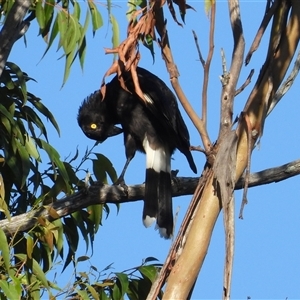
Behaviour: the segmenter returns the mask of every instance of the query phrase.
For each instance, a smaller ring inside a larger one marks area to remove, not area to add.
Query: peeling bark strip
[[[233,262],[235,229],[234,231],[234,197],[233,193],[235,184],[236,162],[236,152],[238,139],[235,131],[231,131],[226,133],[222,140],[221,144],[218,150],[215,161],[213,166],[213,170],[216,182],[217,190],[222,203],[223,210],[226,246],[226,250],[224,272],[224,298],[230,298],[230,292]]]

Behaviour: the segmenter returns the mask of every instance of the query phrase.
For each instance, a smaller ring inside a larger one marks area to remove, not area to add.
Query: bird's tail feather
[[[165,238],[170,238],[173,233],[173,222],[172,201],[172,197],[171,176],[170,172],[161,171],[159,175],[158,198],[158,206],[157,225],[160,235]]]
[[[169,152],[162,148],[153,149],[151,148],[147,139],[144,142],[144,147],[146,154],[147,165],[146,168],[145,193],[143,216],[144,225],[147,227],[151,226],[155,219],[157,220],[157,227],[162,237],[166,238],[170,238],[173,232],[173,220],[172,205],[170,161],[172,160]]]
[[[145,189],[145,195],[143,213],[143,222],[145,226],[146,227],[150,227],[155,221],[157,217],[158,209],[158,192],[159,178],[159,174],[155,170],[151,168],[147,168],[146,170]]]

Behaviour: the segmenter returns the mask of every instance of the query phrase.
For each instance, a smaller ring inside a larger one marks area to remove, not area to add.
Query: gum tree
[[[93,179],[88,175],[82,179],[79,174],[80,167],[85,164],[92,150],[87,150],[76,168],[77,153],[67,161],[62,161],[59,154],[49,142],[43,116],[49,119],[59,133],[59,127],[53,115],[38,97],[27,90],[26,82],[33,79],[8,58],[13,45],[29,30],[32,22],[38,22],[41,37],[47,42],[46,53],[57,39],[65,61],[63,85],[67,80],[73,63],[78,61],[83,67],[87,43],[86,32],[90,25],[94,32],[101,28],[103,21],[99,8],[94,1],[85,1],[86,15],[82,13],[83,5],[75,1],[58,1],[4,0],[0,4],[2,26],[0,33],[0,115],[1,119],[0,154],[0,196],[1,218],[0,225],[1,271],[0,288],[2,297],[15,298],[24,297],[38,299],[44,290],[53,298],[63,294],[70,298],[75,297],[101,299],[121,299],[125,294],[131,299],[186,299],[190,297],[205,257],[216,220],[223,210],[226,250],[223,297],[229,300],[234,248],[234,189],[244,188],[243,202],[240,213],[242,218],[248,187],[286,179],[299,173],[299,161],[250,175],[251,154],[263,133],[263,128],[268,116],[290,87],[298,73],[299,65],[299,53],[296,58],[291,72],[286,76],[295,55],[299,40],[300,5],[297,0],[266,0],[266,10],[250,49],[246,56],[243,26],[238,0],[228,1],[228,12],[233,40],[231,58],[222,53],[222,71],[220,92],[221,110],[217,142],[212,143],[207,127],[207,109],[210,66],[214,53],[215,16],[217,3],[213,1],[204,1],[210,24],[207,57],[203,59],[196,31],[194,37],[204,75],[201,102],[202,112],[199,116],[190,104],[179,84],[176,61],[173,57],[163,10],[169,9],[174,22],[180,25],[174,4],[178,5],[180,16],[184,22],[187,9],[193,8],[184,1],[146,1],[129,2],[127,38],[119,43],[119,25],[111,10],[111,1],[107,2],[106,9],[112,29],[112,45],[105,52],[115,54],[116,58],[104,77],[121,71],[123,66],[134,74],[140,58],[138,45],[143,44],[154,54],[154,41],[158,44],[170,76],[170,81],[178,98],[198,131],[203,147],[193,148],[205,154],[206,164],[199,179],[177,178],[173,184],[173,196],[193,194],[192,200],[178,234],[163,265],[157,264],[153,258],[149,258],[139,267],[105,278],[100,276],[93,283],[87,273],[76,274],[77,279],[68,290],[62,290],[46,276],[57,256],[62,255],[67,243],[67,255],[63,258],[65,267],[71,263],[79,243],[78,230],[83,235],[86,244],[93,243],[94,236],[101,222],[103,212],[109,211],[107,204],[143,200],[143,185],[129,186],[127,191],[115,186],[107,186],[104,174],[108,173],[113,181],[117,176],[108,159],[99,153],[94,167],[99,170]],[[241,87],[236,86],[244,64],[249,63],[266,30],[269,25],[271,29],[266,57],[254,86],[237,119],[232,118],[235,97],[248,85],[253,75],[253,71]],[[39,157],[42,152],[48,156],[51,165],[44,168]],[[73,265],[88,258],[80,256]],[[139,85],[136,80],[135,87],[139,94]]]

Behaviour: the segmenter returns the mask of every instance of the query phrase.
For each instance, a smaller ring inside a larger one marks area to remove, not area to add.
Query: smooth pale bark
[[[239,125],[237,131],[239,140],[237,149],[236,170],[236,181],[240,178],[247,166],[249,156],[258,138],[262,135],[267,106],[270,98],[278,88],[283,79],[287,69],[290,64],[296,50],[299,40],[300,28],[299,24],[300,12],[300,1],[294,0],[292,3],[292,8],[290,18],[278,50],[275,55],[271,71],[271,84],[267,71],[263,78],[255,88],[255,90],[245,107],[244,113],[250,122],[251,128],[248,129],[244,118],[240,119]],[[211,175],[204,189],[200,200],[201,202],[194,218],[184,247],[181,254],[170,273],[163,299],[187,299],[191,289],[199,273],[207,252],[214,225],[217,219],[221,209],[220,202],[216,196]],[[248,141],[248,136],[251,136],[250,141]]]

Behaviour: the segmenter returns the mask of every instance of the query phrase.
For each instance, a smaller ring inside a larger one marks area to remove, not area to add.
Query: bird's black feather
[[[124,141],[127,161],[117,182],[122,183],[127,166],[137,150],[146,153],[147,166],[146,173],[143,218],[145,226],[149,226],[151,222],[155,219],[162,235],[167,238],[171,236],[173,231],[173,222],[171,188],[171,169],[170,164],[171,156],[177,147],[186,157],[192,170],[196,173],[196,167],[190,151],[189,134],[186,126],[179,111],[177,101],[175,96],[162,80],[145,69],[137,68],[139,83],[141,89],[145,96],[146,102],[139,98],[135,91],[130,72],[122,74],[128,92],[120,86],[119,78],[115,76],[106,86],[106,92],[104,100],[99,90],[83,101],[78,113],[78,124],[89,138],[102,141],[111,136],[124,132]],[[114,125],[121,124],[122,130]]]

